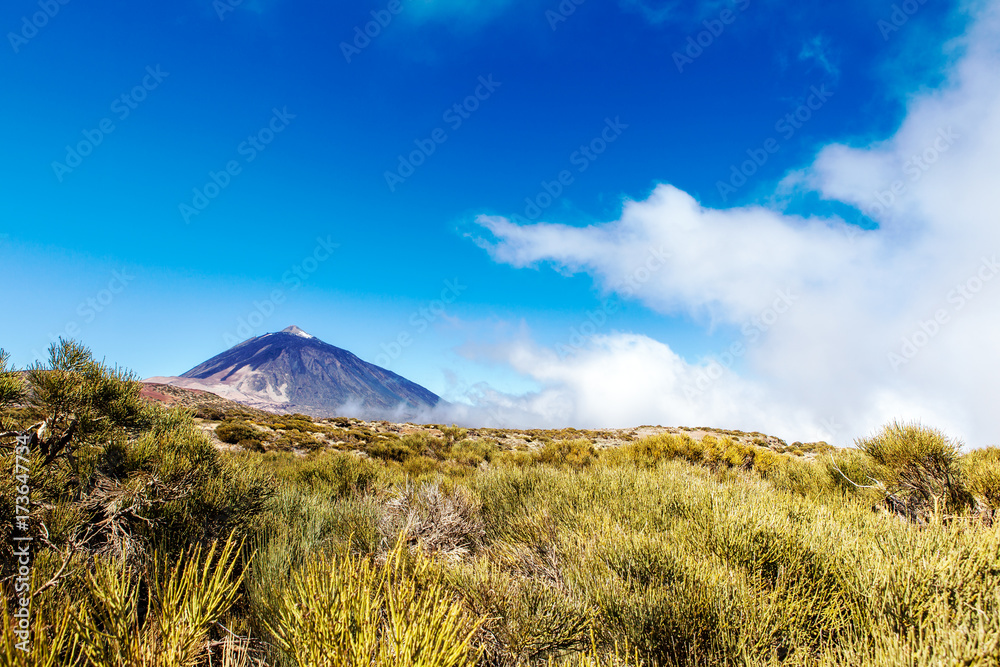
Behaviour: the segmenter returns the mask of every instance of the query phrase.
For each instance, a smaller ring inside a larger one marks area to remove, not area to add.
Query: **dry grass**
[[[484,533],[476,502],[464,488],[455,488],[449,491],[444,490],[440,482],[433,482],[416,486],[410,482],[394,493],[386,503],[379,529],[388,544],[392,544],[400,540],[431,555],[436,555],[451,560],[458,560],[476,550],[480,544]]]

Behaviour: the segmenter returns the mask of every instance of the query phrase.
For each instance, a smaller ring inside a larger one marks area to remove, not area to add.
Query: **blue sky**
[[[732,296],[794,251],[809,256],[814,247],[776,238],[744,261],[723,251],[699,255],[699,263],[726,266],[688,290],[673,271],[658,271],[626,291],[620,281],[639,272],[658,242],[625,249],[621,242],[641,233],[627,223],[626,202],[654,206],[656,187],[670,186],[711,212],[767,210],[800,233],[812,215],[824,225],[877,229],[879,247],[836,261],[867,267],[887,253],[914,272],[926,261],[904,230],[848,194],[835,147],[877,151],[900,137],[920,105],[960,85],[956,73],[976,43],[989,43],[992,3],[943,3],[850,1],[796,6],[765,0],[683,3],[516,0],[289,3],[274,0],[87,3],[15,0],[0,11],[0,72],[9,98],[0,111],[5,159],[0,164],[0,249],[4,315],[0,343],[20,366],[31,363],[58,334],[76,336],[101,356],[148,376],[179,374],[242,338],[295,325],[458,401],[523,424],[624,425],[632,419],[672,425],[713,418],[718,424],[845,439],[889,416],[936,417],[970,439],[995,437],[994,423],[963,408],[925,415],[921,406],[941,406],[931,391],[914,397],[885,356],[899,336],[893,328],[877,352],[889,380],[846,371],[833,384],[841,396],[863,382],[885,400],[839,401],[801,389],[806,381],[775,360],[777,345],[836,356],[838,337],[810,349],[808,324],[758,332],[768,343],[736,356],[710,398],[691,394],[689,380],[648,386],[648,392],[673,392],[684,400],[625,407],[585,396],[574,383],[600,384],[602,367],[617,379],[606,391],[624,397],[668,356],[696,375],[745,334],[754,313],[773,301],[770,283],[754,298]],[[631,365],[610,351],[618,345],[651,346],[659,363]],[[815,297],[826,313],[860,287],[845,285]],[[673,268],[690,250],[672,237],[662,251]],[[797,263],[773,280],[815,286]],[[919,384],[942,382],[929,362]],[[453,297],[442,311],[435,303],[447,289]],[[934,265],[962,266],[955,253]],[[919,308],[899,321],[921,323]],[[968,247],[983,245],[976,226]]]

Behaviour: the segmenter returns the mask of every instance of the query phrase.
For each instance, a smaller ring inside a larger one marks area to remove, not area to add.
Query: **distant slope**
[[[208,391],[197,389],[188,389],[178,386],[147,381],[143,381],[143,387],[140,395],[143,399],[169,407],[183,407],[192,411],[195,416],[213,419],[221,419],[231,417],[242,417],[263,418],[268,415],[270,411],[265,411],[221,397]]]
[[[392,372],[364,361],[350,352],[326,343],[292,325],[280,332],[266,334],[248,340],[196,366],[179,377],[154,377],[145,381],[211,392],[222,397],[261,409],[286,413],[299,412],[319,417],[346,415],[375,419],[399,420],[413,417],[439,404],[441,400],[436,394]]]

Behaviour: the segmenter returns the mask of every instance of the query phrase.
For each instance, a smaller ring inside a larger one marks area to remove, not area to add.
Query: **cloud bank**
[[[786,177],[778,194],[792,196],[809,193],[858,208],[878,225],[870,231],[831,217],[799,217],[761,206],[710,210],[673,186],[660,184],[645,201],[626,201],[619,220],[581,228],[545,223],[518,225],[502,217],[480,215],[481,243],[496,261],[520,268],[546,263],[563,272],[590,274],[603,292],[624,295],[665,316],[686,315],[708,326],[726,324],[741,332],[712,358],[686,361],[671,350],[668,343],[633,334],[593,335],[568,355],[521,340],[493,352],[541,387],[537,395],[504,399],[512,416],[535,424],[607,426],[649,423],[726,426],[762,430],[797,439],[820,438],[844,444],[893,418],[921,419],[978,446],[1000,442],[1000,411],[995,408],[1000,365],[997,333],[1000,329],[1000,206],[997,201],[1000,151],[1000,0],[982,3],[942,87],[911,97],[904,120],[894,135],[867,146],[829,145],[821,150],[812,164]],[[670,257],[660,267],[641,273],[652,250]]]

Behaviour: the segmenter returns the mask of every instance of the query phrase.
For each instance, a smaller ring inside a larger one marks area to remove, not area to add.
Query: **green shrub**
[[[282,432],[274,441],[274,446],[285,451],[293,449],[303,449],[309,451],[315,450],[323,446],[323,442],[312,434],[308,432],[303,432],[296,430],[287,430]]]
[[[410,442],[406,442],[395,436],[385,437],[373,441],[364,449],[371,457],[388,461],[404,462],[416,454]]]
[[[495,442],[487,440],[461,440],[451,446],[450,451],[446,454],[447,458],[461,464],[475,467],[484,462],[491,462],[497,457],[499,450]]]
[[[215,428],[215,434],[222,442],[232,444],[237,444],[243,441],[261,441],[262,437],[262,433],[246,421],[238,420],[224,422]]]
[[[367,453],[373,457],[388,461],[404,462],[414,456],[426,456],[439,460],[443,460],[447,448],[444,440],[421,433],[415,433],[400,437],[392,435],[381,434],[379,438],[370,442],[366,448]]]
[[[212,421],[223,421],[226,417],[226,412],[221,408],[213,406],[204,406],[196,409],[193,416],[199,418]]]
[[[596,460],[597,456],[593,445],[589,440],[583,439],[575,440],[554,440],[547,443],[534,455],[535,460],[541,463],[559,466],[567,466],[579,469],[590,465]]]
[[[925,519],[930,515],[961,512],[969,508],[972,498],[965,486],[965,480],[959,465],[959,446],[938,430],[916,424],[903,424],[896,422],[884,427],[873,437],[857,440],[857,447],[871,458],[878,467],[876,477],[881,481],[894,504],[898,502],[901,509],[912,519]]]
[[[618,465],[634,465],[645,468],[651,468],[663,461],[681,457],[691,460],[701,461],[704,451],[704,447],[701,442],[696,441],[686,435],[662,434],[631,442],[623,446],[609,449],[602,452],[602,457],[611,464]]]
[[[373,488],[382,475],[381,468],[376,464],[353,455],[330,450],[300,462],[294,468],[294,481],[328,497],[339,498],[354,494],[363,494]]]
[[[290,585],[276,602],[265,624],[276,645],[299,667],[355,667],[360,664],[381,667],[461,667],[475,664],[475,655],[470,643],[480,624],[468,616],[461,603],[455,600],[426,560],[418,557],[410,570],[404,560],[402,548],[398,546],[381,566],[366,558],[350,555],[314,558],[302,569],[295,572]]]
[[[443,426],[439,427],[444,437],[448,444],[454,444],[464,439],[468,435],[468,431],[469,430],[452,425],[451,427]]]
[[[422,455],[408,457],[402,464],[402,468],[410,479],[415,480],[420,480],[427,477],[431,477],[441,470],[441,462],[435,459]]]
[[[484,664],[540,664],[569,652],[581,650],[591,645],[593,614],[587,605],[566,591],[548,582],[532,578],[512,577],[490,563],[481,563],[476,566],[452,572],[454,587],[464,592],[465,603],[474,617],[484,619],[483,627],[476,640],[482,648]]]
[[[962,466],[968,481],[968,489],[984,507],[994,511],[1000,509],[1000,448],[993,447],[974,450],[962,457]]]
[[[154,556],[145,577],[138,579],[120,562],[98,562],[87,580],[89,603],[75,619],[76,632],[91,639],[80,647],[90,666],[103,667],[126,664],[134,665],[191,667],[201,664],[210,631],[236,601],[243,574],[235,571],[241,545],[229,539],[216,556],[217,545],[213,544],[204,555],[200,544],[182,553],[174,560],[160,554]]]
[[[879,465],[863,452],[857,449],[843,449],[822,457],[816,461],[826,469],[826,475],[830,481],[831,487],[844,493],[853,494],[861,493],[875,501],[882,496],[877,488],[864,488],[876,486],[881,482],[875,477],[880,474]]]
[[[310,418],[296,414],[283,418],[281,426],[275,424],[275,428],[280,428],[286,430],[294,430],[303,433],[326,433],[328,429],[315,423]]]

